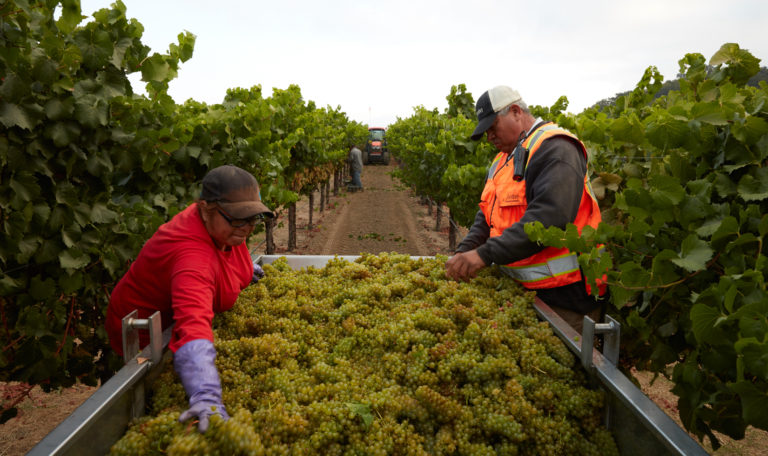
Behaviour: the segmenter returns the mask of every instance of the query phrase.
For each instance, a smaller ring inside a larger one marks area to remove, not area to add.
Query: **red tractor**
[[[366,165],[370,163],[382,163],[386,165],[389,164],[390,158],[390,154],[388,150],[385,133],[386,129],[381,127],[369,127],[369,136],[364,150],[362,156],[363,164]]]

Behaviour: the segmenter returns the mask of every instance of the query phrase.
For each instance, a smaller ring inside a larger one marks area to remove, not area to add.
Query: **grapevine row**
[[[127,16],[122,0],[93,14],[93,20],[85,22],[77,0],[45,1],[8,0],[0,6],[0,254],[0,381],[23,381],[49,389],[73,384],[77,379],[91,386],[109,377],[120,364],[108,348],[103,327],[104,312],[111,288],[155,229],[200,195],[197,184],[208,169],[224,164],[235,164],[253,173],[261,184],[262,199],[278,213],[294,204],[301,195],[328,181],[344,166],[348,143],[361,143],[367,135],[366,126],[350,120],[339,108],[319,107],[304,99],[298,86],[273,90],[271,97],[263,97],[261,87],[229,89],[221,104],[210,105],[189,100],[178,105],[167,95],[168,83],[177,76],[181,64],[192,57],[196,37],[188,32],[180,34],[167,53],[153,53],[141,42],[143,26]],[[134,94],[127,76],[139,72],[148,96]],[[2,422],[14,414],[15,409],[3,410]]]

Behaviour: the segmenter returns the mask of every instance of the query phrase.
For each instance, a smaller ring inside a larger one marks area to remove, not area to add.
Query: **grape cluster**
[[[149,416],[136,421],[112,450],[112,455],[129,454],[384,455],[508,454],[512,455],[619,454],[611,434],[601,424],[604,393],[590,388],[574,357],[546,323],[539,322],[532,307],[533,296],[490,267],[467,284],[448,280],[444,272],[445,257],[415,259],[399,254],[364,255],[352,263],[336,257],[324,267],[293,271],[283,258],[263,267],[267,276],[244,291],[233,309],[214,319],[218,367],[223,387],[223,399],[232,418],[225,422],[215,415],[206,434],[199,434],[192,423],[178,423],[178,414],[188,406],[183,390],[170,365],[152,387]]]

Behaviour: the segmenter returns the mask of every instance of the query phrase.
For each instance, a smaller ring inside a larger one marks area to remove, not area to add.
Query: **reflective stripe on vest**
[[[547,262],[533,265],[514,267],[516,266],[502,266],[501,269],[514,279],[522,283],[529,283],[554,277],[577,271],[579,267],[576,253],[568,253],[568,254],[549,259]]]
[[[505,155],[500,153],[495,157],[490,167],[487,175],[487,179],[492,179],[496,169],[501,161],[501,158]]]
[[[540,127],[523,141],[523,147],[529,150],[536,149],[540,146],[541,142],[543,142],[545,133],[555,130],[560,134],[566,135],[578,140],[575,136],[566,130],[563,130],[554,123],[548,122]],[[531,154],[529,154],[527,164],[530,160]]]
[[[576,253],[569,253],[548,260],[544,263],[524,266],[514,266],[502,265],[501,270],[514,279],[524,284],[530,283],[571,273],[579,270],[578,257]],[[601,246],[598,250],[601,255],[605,252],[605,248]]]

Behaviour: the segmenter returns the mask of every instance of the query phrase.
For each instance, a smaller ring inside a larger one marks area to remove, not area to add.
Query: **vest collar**
[[[532,125],[532,127],[526,132],[525,137],[527,137],[531,135],[536,129],[542,125],[545,121],[539,117],[537,117]]]

